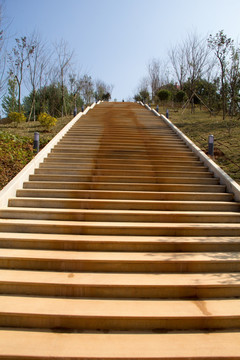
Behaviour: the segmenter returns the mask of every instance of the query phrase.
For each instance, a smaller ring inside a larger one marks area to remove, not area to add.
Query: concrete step
[[[237,331],[215,332],[183,333],[155,334],[149,333],[142,334],[130,333],[112,333],[106,334],[96,333],[59,333],[36,331],[7,330],[0,331],[0,336],[1,358],[4,359],[53,359],[60,360],[68,359],[91,360],[105,359],[118,360],[154,359],[159,360],[178,360],[187,359],[198,360],[202,359],[211,360],[235,360],[239,359],[240,347],[240,333]]]
[[[96,155],[100,158],[121,159],[125,159],[131,157],[132,161],[140,157],[146,160],[149,159],[153,159],[157,160],[160,158],[170,158],[170,159],[174,158],[174,160],[181,159],[182,161],[187,160],[191,161],[197,160],[197,156],[192,153],[188,153],[180,154],[174,152],[172,153],[167,151],[158,151],[160,152],[155,151],[151,152],[135,150],[130,151],[130,150],[120,151],[122,150],[111,151],[107,152],[109,151],[91,150],[89,151],[79,150],[72,147],[66,148],[55,147],[51,150],[51,154],[67,154],[70,156],[79,156],[88,158]]]
[[[219,184],[219,180],[216,178],[192,177],[175,177],[145,176],[109,176],[89,174],[90,175],[81,175],[81,170],[76,171],[65,169],[59,169],[61,170],[54,169],[50,171],[46,169],[36,169],[34,175],[29,175],[29,180],[38,181],[58,181],[58,179],[62,179],[60,181],[90,182],[120,183],[144,183],[175,184],[200,184],[215,185]]]
[[[43,163],[40,164],[40,168],[43,167],[62,167],[67,166],[71,167],[73,166],[77,168],[83,168],[81,169],[87,168],[109,170],[123,170],[150,171],[160,171],[175,172],[175,171],[179,172],[183,172],[190,173],[188,172],[206,173],[204,174],[210,173],[208,169],[203,166],[196,165],[192,166],[183,165],[171,165],[166,161],[163,160],[163,164],[151,164],[151,161],[148,165],[145,163],[136,164],[135,162],[130,163],[122,162],[112,162],[92,161],[94,160],[88,161],[83,162],[84,159],[78,159],[54,158],[50,158],[45,158]],[[66,162],[69,160],[68,164]]]
[[[97,330],[101,328],[102,330],[129,331],[139,330],[146,331],[155,330],[159,331],[164,330],[193,330],[222,329],[227,330],[240,327],[240,299],[235,299],[171,300],[142,299],[137,301],[132,299],[82,299],[18,296],[0,295],[0,326],[11,327],[35,328],[54,329]]]
[[[175,171],[171,170],[167,171],[166,169],[162,170],[144,169],[121,169],[120,166],[116,169],[96,167],[94,168],[90,165],[87,167],[82,168],[81,164],[69,164],[59,163],[61,164],[53,163],[55,164],[42,163],[35,173],[42,173],[38,170],[43,170],[44,168],[44,173],[50,173],[63,172],[64,170],[68,173],[69,171],[74,174],[87,174],[111,176],[137,176],[168,177],[193,177],[197,178],[201,177],[205,178],[209,178],[213,177],[213,173],[202,171]]]
[[[46,159],[46,161],[61,161],[65,162],[67,161],[71,162],[86,163],[103,164],[107,166],[114,165],[118,165],[128,166],[132,165],[137,166],[135,165],[142,166],[161,166],[159,167],[166,166],[171,167],[171,166],[175,169],[181,168],[185,169],[185,167],[189,168],[190,170],[194,168],[199,169],[199,168],[208,170],[204,167],[201,161],[197,160],[186,160],[180,158],[176,160],[173,158],[168,159],[160,158],[156,159],[150,158],[152,159],[148,159],[141,157],[132,159],[130,157],[126,163],[125,159],[115,158],[99,157],[95,158],[94,156],[86,157],[82,157],[73,153],[68,156],[64,154],[60,153],[52,154],[50,153]]]
[[[91,183],[87,182],[83,183],[73,182],[64,182],[59,180],[59,182],[53,181],[36,181],[32,180],[23,184],[24,189],[17,190],[17,196],[32,196],[39,197],[39,195],[45,197],[50,197],[51,193],[50,189],[52,189],[52,197],[59,197],[57,195],[72,198],[86,197],[91,198],[116,198],[147,200],[173,200],[192,201],[196,200],[213,201],[228,201],[233,199],[233,195],[229,193],[225,193],[225,186],[221,185],[197,185],[193,184],[189,185],[181,184],[156,184],[134,183],[130,184],[118,183]],[[38,189],[40,191],[34,191],[34,189]]]
[[[98,252],[62,251],[26,249],[1,249],[0,260],[0,267],[6,269],[17,269],[59,271],[75,271],[114,272],[148,272],[152,273],[156,272],[167,273],[194,273],[199,272],[203,273],[214,272],[240,272],[240,252],[208,253],[174,253],[162,252],[158,253],[126,252]]]
[[[0,219],[0,231],[5,232],[41,233],[58,234],[71,234],[94,235],[116,235],[133,236],[137,235],[144,236],[222,236],[240,236],[240,223],[167,223],[117,222],[99,222],[75,221],[33,220],[11,219]]]
[[[60,271],[48,271],[0,269],[0,286],[1,294],[29,295],[61,297],[65,296],[69,297],[92,298],[129,298],[142,299],[146,298],[167,299],[195,299],[206,298],[211,299],[240,297],[240,276],[239,272],[230,272],[224,273],[220,272],[210,273],[130,273],[103,272],[67,272],[63,269]]]
[[[164,201],[130,200],[116,200],[108,199],[104,200],[96,199],[79,199],[33,198],[19,197],[17,198],[9,199],[9,207],[51,208],[64,209],[80,209],[123,210],[128,210],[171,211],[216,211],[218,212],[223,211],[240,212],[240,204],[236,202],[231,202],[193,201]]]
[[[121,210],[73,209],[38,208],[35,208],[33,212],[32,208],[19,207],[11,207],[13,208],[0,209],[0,219],[27,219],[63,221],[80,222],[110,222],[132,223],[136,222],[147,223],[175,223],[173,224],[182,223],[228,223],[228,224],[233,223],[237,224],[240,223],[240,213],[236,212],[216,211],[166,211],[126,210]]]
[[[52,149],[51,153],[60,152],[67,153],[72,152],[83,155],[89,154],[96,153],[101,156],[108,155],[112,156],[115,155],[118,157],[124,157],[127,155],[149,156],[149,158],[153,157],[165,155],[168,157],[173,156],[186,158],[193,159],[198,158],[191,152],[186,148],[180,148],[176,147],[166,146],[151,148],[145,148],[144,146],[138,147],[123,147],[125,146],[120,147],[117,145],[110,147],[106,147],[98,146],[90,147],[79,145],[79,146],[71,144],[67,145],[61,145],[59,144]]]
[[[31,249],[64,250],[100,251],[107,251],[156,252],[221,252],[225,251],[230,252],[240,252],[240,237],[177,237],[171,236],[158,237],[150,236],[119,236],[115,235],[110,236],[90,235],[71,235],[31,233],[0,233],[0,246],[3,248],[20,248]]]

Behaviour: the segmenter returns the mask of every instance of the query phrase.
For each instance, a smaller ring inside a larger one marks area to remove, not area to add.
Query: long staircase
[[[101,103],[79,120],[54,148],[46,159],[13,198],[9,199],[9,206],[0,210],[0,359],[28,360],[47,359],[86,359],[90,360],[151,359],[184,360],[240,359],[240,206],[211,173],[162,120],[140,105],[131,103]]]

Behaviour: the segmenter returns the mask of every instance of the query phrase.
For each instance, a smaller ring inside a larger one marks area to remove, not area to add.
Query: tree
[[[196,83],[204,74],[207,64],[208,60],[209,50],[206,44],[205,38],[199,38],[197,34],[193,33],[194,34],[189,35],[185,43],[186,60],[187,68],[187,72],[189,80],[191,93],[191,97],[193,98],[196,88]],[[193,107],[194,101],[192,100],[192,110],[193,112]]]
[[[54,117],[60,117],[62,112],[62,90],[60,82],[57,84],[53,83],[49,85],[41,88],[36,91],[35,98],[35,107],[36,115],[45,112],[49,114]],[[24,98],[24,108],[27,115],[29,115],[32,106],[33,98],[33,93],[31,92],[28,96]],[[64,96],[68,97],[68,92],[66,87],[64,87]]]
[[[156,92],[160,86],[160,61],[156,59],[153,58],[149,63],[148,66],[148,70],[149,82],[151,90],[151,95],[153,101]]]
[[[82,106],[83,105],[83,101],[80,96],[80,94],[81,86],[82,86],[80,77],[74,73],[72,73],[69,75],[70,93],[70,98],[72,103],[71,107],[75,109]]]
[[[157,93],[157,97],[158,97],[160,101],[164,102],[169,100],[171,98],[172,94],[169,90],[164,89],[160,89]]]
[[[4,23],[3,11],[3,7],[1,3],[0,6],[0,97],[1,99],[3,92],[4,94],[5,87],[8,81],[8,77],[6,74],[6,68],[7,58],[6,45],[5,47],[6,42],[6,38],[7,34],[6,30],[7,28],[6,23]]]
[[[240,81],[240,49],[236,48],[232,45],[231,49],[230,60],[230,65],[228,70],[227,71],[228,95],[229,93],[229,115],[234,116],[236,115],[239,101]]]
[[[24,73],[26,65],[26,61],[29,57],[33,55],[35,49],[35,45],[27,42],[27,40],[26,35],[25,37],[17,38],[15,39],[16,45],[12,50],[12,53],[8,55],[9,61],[10,75],[14,77],[16,79],[18,88],[18,111],[20,114],[21,110],[21,89],[23,78]]]
[[[227,37],[223,32],[223,30],[220,30],[214,37],[211,35],[209,36],[208,41],[209,48],[212,49],[215,55],[218,60],[220,67],[221,89],[222,110],[223,112],[223,120],[225,119],[227,108],[227,86],[226,82],[227,64],[228,56],[233,44],[233,40],[231,38],[227,38]]]
[[[98,80],[95,81],[95,89],[94,96],[96,101],[101,100],[109,101],[110,100],[113,87],[113,85],[108,85],[103,81],[98,79]]]
[[[136,101],[140,101],[144,103],[150,102],[149,101],[150,95],[148,91],[143,89],[144,90],[142,90],[137,94],[134,96],[134,100]]]
[[[169,57],[177,80],[180,86],[180,90],[183,90],[185,82],[188,81],[190,90],[188,94],[189,98],[188,103],[191,102],[192,108],[191,107],[193,113],[194,109],[194,94],[196,86],[198,79],[202,78],[209,68],[209,49],[206,45],[206,39],[198,36],[197,33],[190,33],[187,37],[183,42],[169,52]]]
[[[91,104],[93,100],[94,96],[94,85],[91,76],[90,76],[86,74],[80,79],[81,88],[80,92],[84,101],[85,104]]]
[[[14,77],[10,77],[8,81],[8,87],[7,94],[3,97],[2,106],[3,109],[6,115],[7,115],[12,112],[16,112],[18,107],[17,98],[17,82],[15,78]]]
[[[178,83],[179,83],[180,89],[181,90],[183,89],[183,85],[186,80],[187,74],[187,68],[185,52],[185,46],[180,44],[173,48],[168,53],[170,61]]]
[[[37,89],[41,86],[43,75],[47,68],[50,61],[51,53],[46,47],[46,43],[43,43],[39,35],[34,32],[27,47],[34,46],[34,52],[32,55],[28,50],[27,55],[27,59],[28,75],[27,79],[30,86],[30,91],[32,94],[32,104],[31,109],[29,113],[28,120],[30,120],[33,113],[33,119],[35,122],[36,118],[35,104],[36,100],[36,93]]]
[[[64,91],[65,81],[71,62],[73,55],[73,51],[70,50],[66,41],[62,40],[61,41],[55,44],[55,48],[57,55],[58,68],[58,72],[60,77],[61,90],[62,110],[62,118],[65,112],[66,115],[66,107],[64,95]]]

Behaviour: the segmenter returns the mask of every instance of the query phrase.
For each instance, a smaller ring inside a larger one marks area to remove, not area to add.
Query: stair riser
[[[197,157],[193,155],[181,154],[175,154],[175,152],[168,151],[164,152],[159,151],[159,153],[155,152],[154,153],[140,152],[137,151],[133,152],[120,153],[116,151],[117,152],[99,152],[99,150],[92,151],[88,151],[84,152],[83,150],[76,150],[72,148],[66,149],[61,149],[57,148],[52,150],[50,154],[56,154],[63,155],[67,154],[72,157],[73,156],[77,157],[90,158],[97,156],[101,159],[107,158],[113,160],[113,159],[122,161],[126,160],[135,162],[135,159],[141,158],[149,161],[169,158],[170,159],[175,158],[174,162],[177,163],[177,159],[184,161],[194,162],[197,161]]]
[[[175,177],[153,177],[141,176],[137,177],[133,176],[101,176],[95,175],[90,172],[89,176],[81,175],[80,171],[61,170],[57,170],[48,171],[44,169],[36,169],[35,175],[29,175],[29,180],[38,181],[65,181],[86,182],[121,183],[128,183],[165,184],[186,184],[209,185],[216,185],[219,183],[218,179],[212,178],[197,178]]]
[[[204,299],[240,297],[240,286],[225,284],[221,286],[188,286],[173,286],[169,285],[163,286],[142,286],[132,285],[126,286],[122,285],[118,286],[112,285],[111,286],[97,285],[91,286],[59,284],[35,283],[0,282],[0,293],[5,294],[13,295],[15,294],[51,296],[67,297],[100,298],[125,298],[146,299],[150,298],[157,299],[166,299],[170,298],[175,299]],[[70,276],[74,276],[74,274],[69,274]]]
[[[209,261],[190,261],[186,262],[176,261],[167,262],[162,261],[156,262],[147,261],[143,262],[139,261],[132,262],[128,261],[100,261],[68,260],[55,259],[47,260],[49,259],[27,258],[28,259],[0,258],[0,268],[5,269],[32,270],[63,271],[76,272],[80,271],[87,272],[119,272],[132,273],[130,272],[139,273],[139,272],[150,273],[158,272],[165,273],[194,273],[199,272],[203,273],[216,272],[233,272],[240,271],[240,261],[215,261],[217,262]]]
[[[30,315],[20,315],[8,314],[6,315],[1,313],[0,318],[0,327],[12,327],[52,329],[64,330],[66,329],[89,330],[113,330],[120,331],[137,330],[148,331],[185,330],[193,330],[221,329],[240,328],[240,318],[222,317],[203,317],[181,318],[176,317],[175,319],[168,318],[166,313],[166,318],[153,319],[151,318],[129,318],[127,317],[123,319],[108,318],[100,315],[99,317],[79,317],[63,316],[59,315],[55,316],[40,315],[34,314],[34,316]]]
[[[49,220],[57,221],[96,222],[123,222],[127,223],[131,222],[152,223],[214,223],[240,223],[240,215],[237,213],[227,214],[229,213],[212,213],[204,214],[204,212],[200,214],[192,212],[193,213],[185,214],[180,212],[171,214],[171,212],[162,214],[150,214],[146,212],[142,215],[140,211],[134,214],[132,214],[130,210],[129,213],[123,214],[117,212],[96,213],[98,212],[88,213],[80,210],[75,212],[70,210],[66,211],[62,210],[62,212],[54,212],[54,209],[50,211],[46,209],[42,211],[34,210],[15,210],[14,208],[6,210],[0,210],[0,217],[3,219]]]
[[[145,184],[134,184],[133,186],[124,184],[114,184],[111,186],[108,184],[93,184],[91,185],[84,183],[44,182],[38,181],[40,182],[32,182],[24,183],[24,190],[17,190],[17,196],[38,197],[48,197],[53,198],[58,197],[71,198],[114,199],[145,200],[159,200],[204,201],[231,201],[233,198],[232,194],[224,193],[224,187],[220,186],[184,185],[161,185],[157,184],[153,185]],[[114,186],[115,191],[111,190]]]
[[[142,236],[218,236],[240,236],[240,227],[236,228],[234,225],[226,228],[211,225],[197,226],[192,225],[182,227],[172,226],[164,227],[158,226],[144,227],[140,224],[137,226],[118,226],[116,222],[109,226],[91,224],[90,226],[83,223],[72,225],[59,225],[48,223],[50,224],[32,224],[10,223],[1,223],[0,225],[0,231],[5,232],[37,233],[50,234],[68,234],[99,235],[116,235],[135,236],[133,235]]]
[[[145,202],[133,203],[112,201],[106,202],[100,200],[91,202],[92,201],[71,201],[52,200],[28,199],[17,199],[10,199],[8,205],[10,207],[20,207],[43,208],[70,209],[81,209],[124,210],[129,210],[170,211],[223,211],[240,212],[240,205],[232,203],[228,204],[214,203],[207,204],[201,203],[193,204],[195,203],[190,204],[182,202],[177,204],[155,203],[143,203]]]
[[[152,172],[157,173],[155,172],[165,173],[169,175],[176,174],[180,174],[186,173],[184,174],[195,173],[200,175],[210,176],[211,172],[210,174],[204,167],[198,166],[186,166],[186,167],[179,165],[173,165],[163,164],[162,166],[158,165],[146,166],[145,164],[135,165],[134,164],[128,165],[122,163],[118,164],[110,164],[89,162],[84,163],[69,161],[72,160],[65,159],[61,160],[47,159],[46,161],[40,164],[40,168],[63,168],[68,167],[66,168],[81,169],[90,169],[108,171],[127,171],[129,170],[135,172],[140,172],[141,174],[145,172]],[[66,160],[68,162],[66,165]]]
[[[40,169],[36,169],[35,173],[38,174],[44,173],[43,174],[51,173],[50,174],[65,172],[75,174],[79,175],[80,174],[89,175],[116,176],[143,176],[156,177],[154,176],[161,177],[185,177],[189,176],[197,178],[201,177],[202,178],[212,178],[212,173],[202,172],[178,171],[167,171],[147,170],[141,169],[143,170],[121,169],[118,170],[114,169],[106,169],[94,168],[90,167],[82,169],[81,165],[75,166],[77,165],[65,164],[67,165],[62,164],[62,165],[41,164]]]
[[[116,158],[110,159],[107,157],[98,157],[96,161],[94,162],[95,157],[91,157],[87,158],[82,157],[73,153],[68,156],[60,153],[52,154],[50,153],[46,159],[46,161],[50,160],[51,161],[75,163],[95,163],[102,166],[104,163],[104,166],[117,165],[117,166],[122,165],[131,166],[128,164],[132,164],[135,166],[144,166],[149,165],[149,159],[145,159],[141,156],[135,159],[129,158],[126,164],[126,159],[120,159]],[[190,160],[187,161],[183,159],[179,158],[176,160],[172,158],[166,160],[164,159],[151,159],[151,164],[154,166],[161,166],[159,167],[165,166],[171,167],[175,169],[180,168],[186,169],[186,167],[190,169],[196,168],[197,169],[206,169],[200,161]]]
[[[59,240],[55,241],[51,240],[38,240],[37,236],[32,239],[4,239],[4,232],[1,236],[0,243],[1,248],[30,249],[56,250],[101,251],[106,252],[104,251],[145,252],[226,252],[240,252],[240,243],[210,243],[191,243],[193,244],[185,243],[174,243],[174,237],[172,243],[151,243],[143,244],[135,242],[115,242],[107,241],[109,242],[99,241],[83,241]]]

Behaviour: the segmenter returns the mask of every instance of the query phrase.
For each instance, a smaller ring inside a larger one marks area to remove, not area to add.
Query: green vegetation
[[[45,131],[45,127],[41,125],[38,121],[28,123],[28,122],[21,124],[21,127],[16,127],[14,123],[5,122],[5,124],[0,124],[0,189],[4,187],[34,156],[33,149],[34,132],[40,132],[40,150],[73,118],[70,116],[58,119],[56,126],[48,132]]]
[[[15,124],[15,126],[17,126],[21,123],[23,123],[27,120],[26,119],[25,115],[21,112],[22,113],[16,112],[12,112],[10,113],[9,113],[8,117],[11,122]]]
[[[40,113],[38,117],[38,120],[41,125],[47,130],[45,131],[50,131],[50,129],[54,127],[56,125],[57,121],[57,119],[51,116],[46,113]]]

